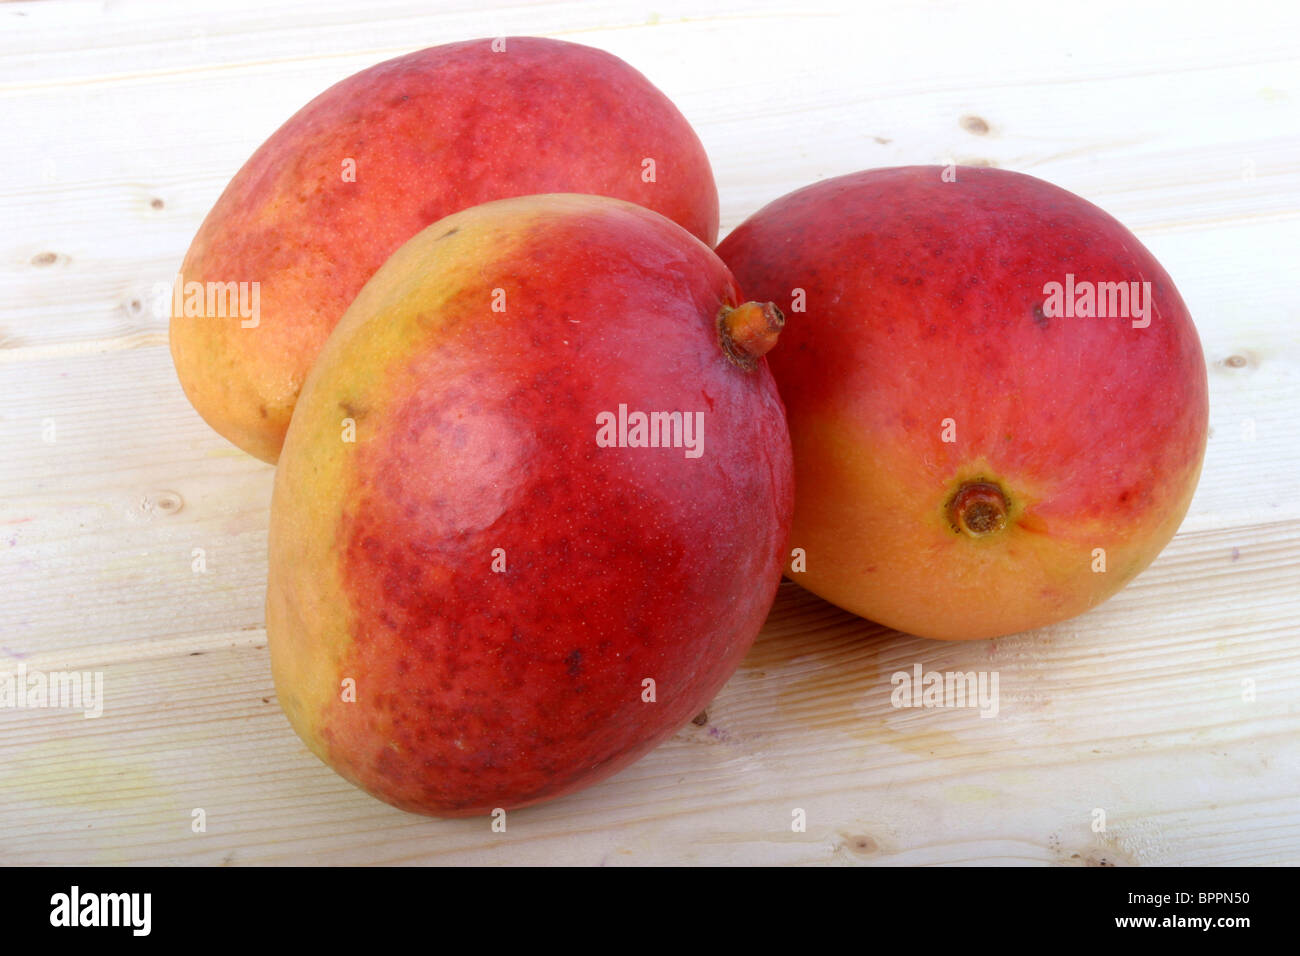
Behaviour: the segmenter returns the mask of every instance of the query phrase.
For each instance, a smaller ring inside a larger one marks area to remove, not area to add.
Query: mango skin
[[[183,282],[260,282],[260,314],[257,327],[244,327],[239,316],[171,316],[170,347],[181,385],[193,406],[213,428],[239,447],[266,462],[276,461],[297,395],[324,340],[365,282],[396,248],[431,222],[484,201],[536,193],[571,192],[607,195],[642,204],[671,218],[711,246],[717,240],[718,196],[708,159],[696,134],[671,102],[631,66],[603,51],[557,40],[512,36],[497,53],[488,39],[439,46],[378,64],[336,84],[289,119],[240,169],[205,219],[182,264]],[[655,160],[654,182],[642,181],[646,158]],[[355,162],[355,182],[344,181],[345,159]]]
[[[1026,175],[989,168],[958,168],[955,182],[945,181],[942,166],[868,170],[811,185],[764,206],[717,247],[748,295],[772,300],[787,313],[786,329],[769,360],[788,411],[798,487],[791,547],[806,550],[806,569],[789,575],[809,590],[854,613],[913,635],[949,640],[988,638],[1041,627],[1082,613],[1109,597],[1150,564],[1178,529],[1194,493],[1204,454],[1209,417],[1206,366],[1194,324],[1169,275],[1132,234],[1104,211],[1065,190]],[[1065,282],[1067,272],[1089,282],[1150,280],[1154,314],[1147,329],[1122,318],[1050,317],[1039,313],[1045,282]],[[946,506],[964,481],[997,481],[1012,503],[1007,527],[977,538],[954,529]],[[952,419],[956,441],[943,441],[947,419]],[[1105,571],[1098,571],[1096,549],[1104,550]],[[805,294],[802,312],[794,303],[797,288]]]
[[[634,761],[703,710],[735,669],[765,620],[779,582],[793,500],[790,449],[782,405],[764,361],[747,373],[723,357],[715,324],[720,305],[737,305],[740,293],[725,267],[706,246],[656,213],[616,200],[568,195],[503,200],[452,215],[407,242],[367,284],[328,341],[302,392],[276,475],[270,521],[267,624],[274,677],[283,711],[312,751],[353,783],[402,809],[444,817],[514,809],[590,785]],[[598,448],[596,416],[623,403],[633,409],[704,412],[704,454],[692,460],[680,448]],[[356,703],[341,700],[346,678],[355,680]],[[655,702],[644,701],[646,678],[655,681]],[[496,548],[505,561],[505,573],[492,570]],[[351,420],[356,442],[342,440]]]

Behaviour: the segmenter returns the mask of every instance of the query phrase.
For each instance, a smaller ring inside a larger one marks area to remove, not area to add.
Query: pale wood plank
[[[1300,834],[1294,826],[1295,741],[1300,729],[1300,670],[1289,625],[1300,611],[1298,532],[1291,524],[1183,534],[1153,568],[1103,608],[1059,627],[989,643],[947,645],[905,637],[847,615],[787,582],[759,645],[710,709],[706,727],[689,726],[651,756],[602,785],[557,803],[510,814],[507,834],[491,834],[486,820],[428,821],[397,812],[351,788],[312,757],[291,733],[275,702],[261,630],[37,653],[28,668],[104,671],[106,703],[98,720],[50,710],[0,714],[0,840],[6,862],[514,862],[648,863],[687,860],[718,862],[1045,863],[1275,863],[1300,861]],[[920,662],[926,670],[997,670],[1001,680],[1001,712],[994,720],[971,711],[897,710],[890,705],[890,675]],[[188,832],[193,808],[207,811],[208,832]],[[808,832],[789,831],[794,808],[808,812]],[[1096,806],[1108,813],[1105,834],[1089,829]],[[1241,700],[1243,677],[1257,680],[1257,700]]]

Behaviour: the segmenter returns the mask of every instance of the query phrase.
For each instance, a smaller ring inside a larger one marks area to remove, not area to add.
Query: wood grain
[[[1088,30],[1057,23],[1051,10],[1019,4],[827,4],[797,12],[771,4],[629,4],[525,3],[504,9],[330,0],[323,3],[17,3],[0,5],[0,103],[8,132],[0,191],[0,582],[0,677],[19,668],[102,672],[104,716],[47,709],[0,709],[0,863],[165,863],[1260,864],[1300,862],[1300,311],[1293,257],[1300,244],[1300,9],[1280,3],[1160,12],[1095,2]],[[450,39],[522,33],[558,36],[607,48],[647,73],[696,125],[716,166],[725,232],[768,200],[814,180],[868,166],[952,160],[989,163],[1037,174],[1092,199],[1132,227],[1174,276],[1198,323],[1210,368],[1212,432],[1202,482],[1182,531],[1152,568],[1099,610],[1054,628],[980,644],[948,645],[906,637],[850,616],[786,582],[761,639],[707,715],[615,779],[557,803],[510,814],[505,834],[484,820],[436,821],[402,814],[355,790],[308,754],[279,711],[271,684],[263,628],[266,516],[273,470],[226,445],[188,407],[172,370],[153,289],[171,278],[204,214],[241,162],[294,110],[334,81],[387,57]],[[927,670],[997,671],[1000,713],[892,707],[890,677],[919,663]],[[807,832],[791,831],[794,810],[806,812]],[[207,832],[192,832],[195,809],[205,810]]]

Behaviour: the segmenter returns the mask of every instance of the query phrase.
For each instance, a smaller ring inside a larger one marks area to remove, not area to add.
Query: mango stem
[[[784,315],[773,302],[759,303],[750,301],[733,308],[724,305],[719,311],[717,321],[719,340],[724,352],[729,360],[742,369],[751,370],[757,367],[758,360],[774,346],[785,322]]]

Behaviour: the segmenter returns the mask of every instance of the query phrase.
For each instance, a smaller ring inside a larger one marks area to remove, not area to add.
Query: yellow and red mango
[[[362,286],[397,247],[434,220],[485,201],[537,193],[572,192],[614,196],[665,214],[711,246],[716,239],[719,202],[710,166],[698,137],[672,103],[631,66],[603,51],[563,41],[512,37],[442,45],[378,64],[336,84],[289,119],[241,168],[205,219],[185,258],[174,298],[169,342],[179,379],[192,405],[215,430],[252,455],[275,463],[297,395],[323,342]]]
[[[988,168],[903,167],[867,171],[820,182],[770,203],[730,234],[717,250],[747,293],[787,308],[788,323],[770,363],[786,406],[794,448],[797,495],[791,549],[802,549],[790,576],[813,592],[854,613],[916,635],[945,639],[987,638],[1046,625],[1086,611],[1118,590],[1153,560],[1182,523],[1199,476],[1207,435],[1207,376],[1202,350],[1187,308],[1166,271],[1129,231],[1095,205],[1034,177]]]
[[[746,302],[723,263],[703,243],[658,214],[615,199],[556,194],[497,201],[450,216],[410,239],[368,282],[325,345],[298,402],[276,475],[270,527],[267,623],[276,688],[290,722],[315,753],[353,783],[403,809],[448,817],[516,808],[590,785],[636,759],[699,713],[729,677],[759,631],[779,584],[793,498],[789,439],[781,403],[762,354],[774,342],[780,315]]]

